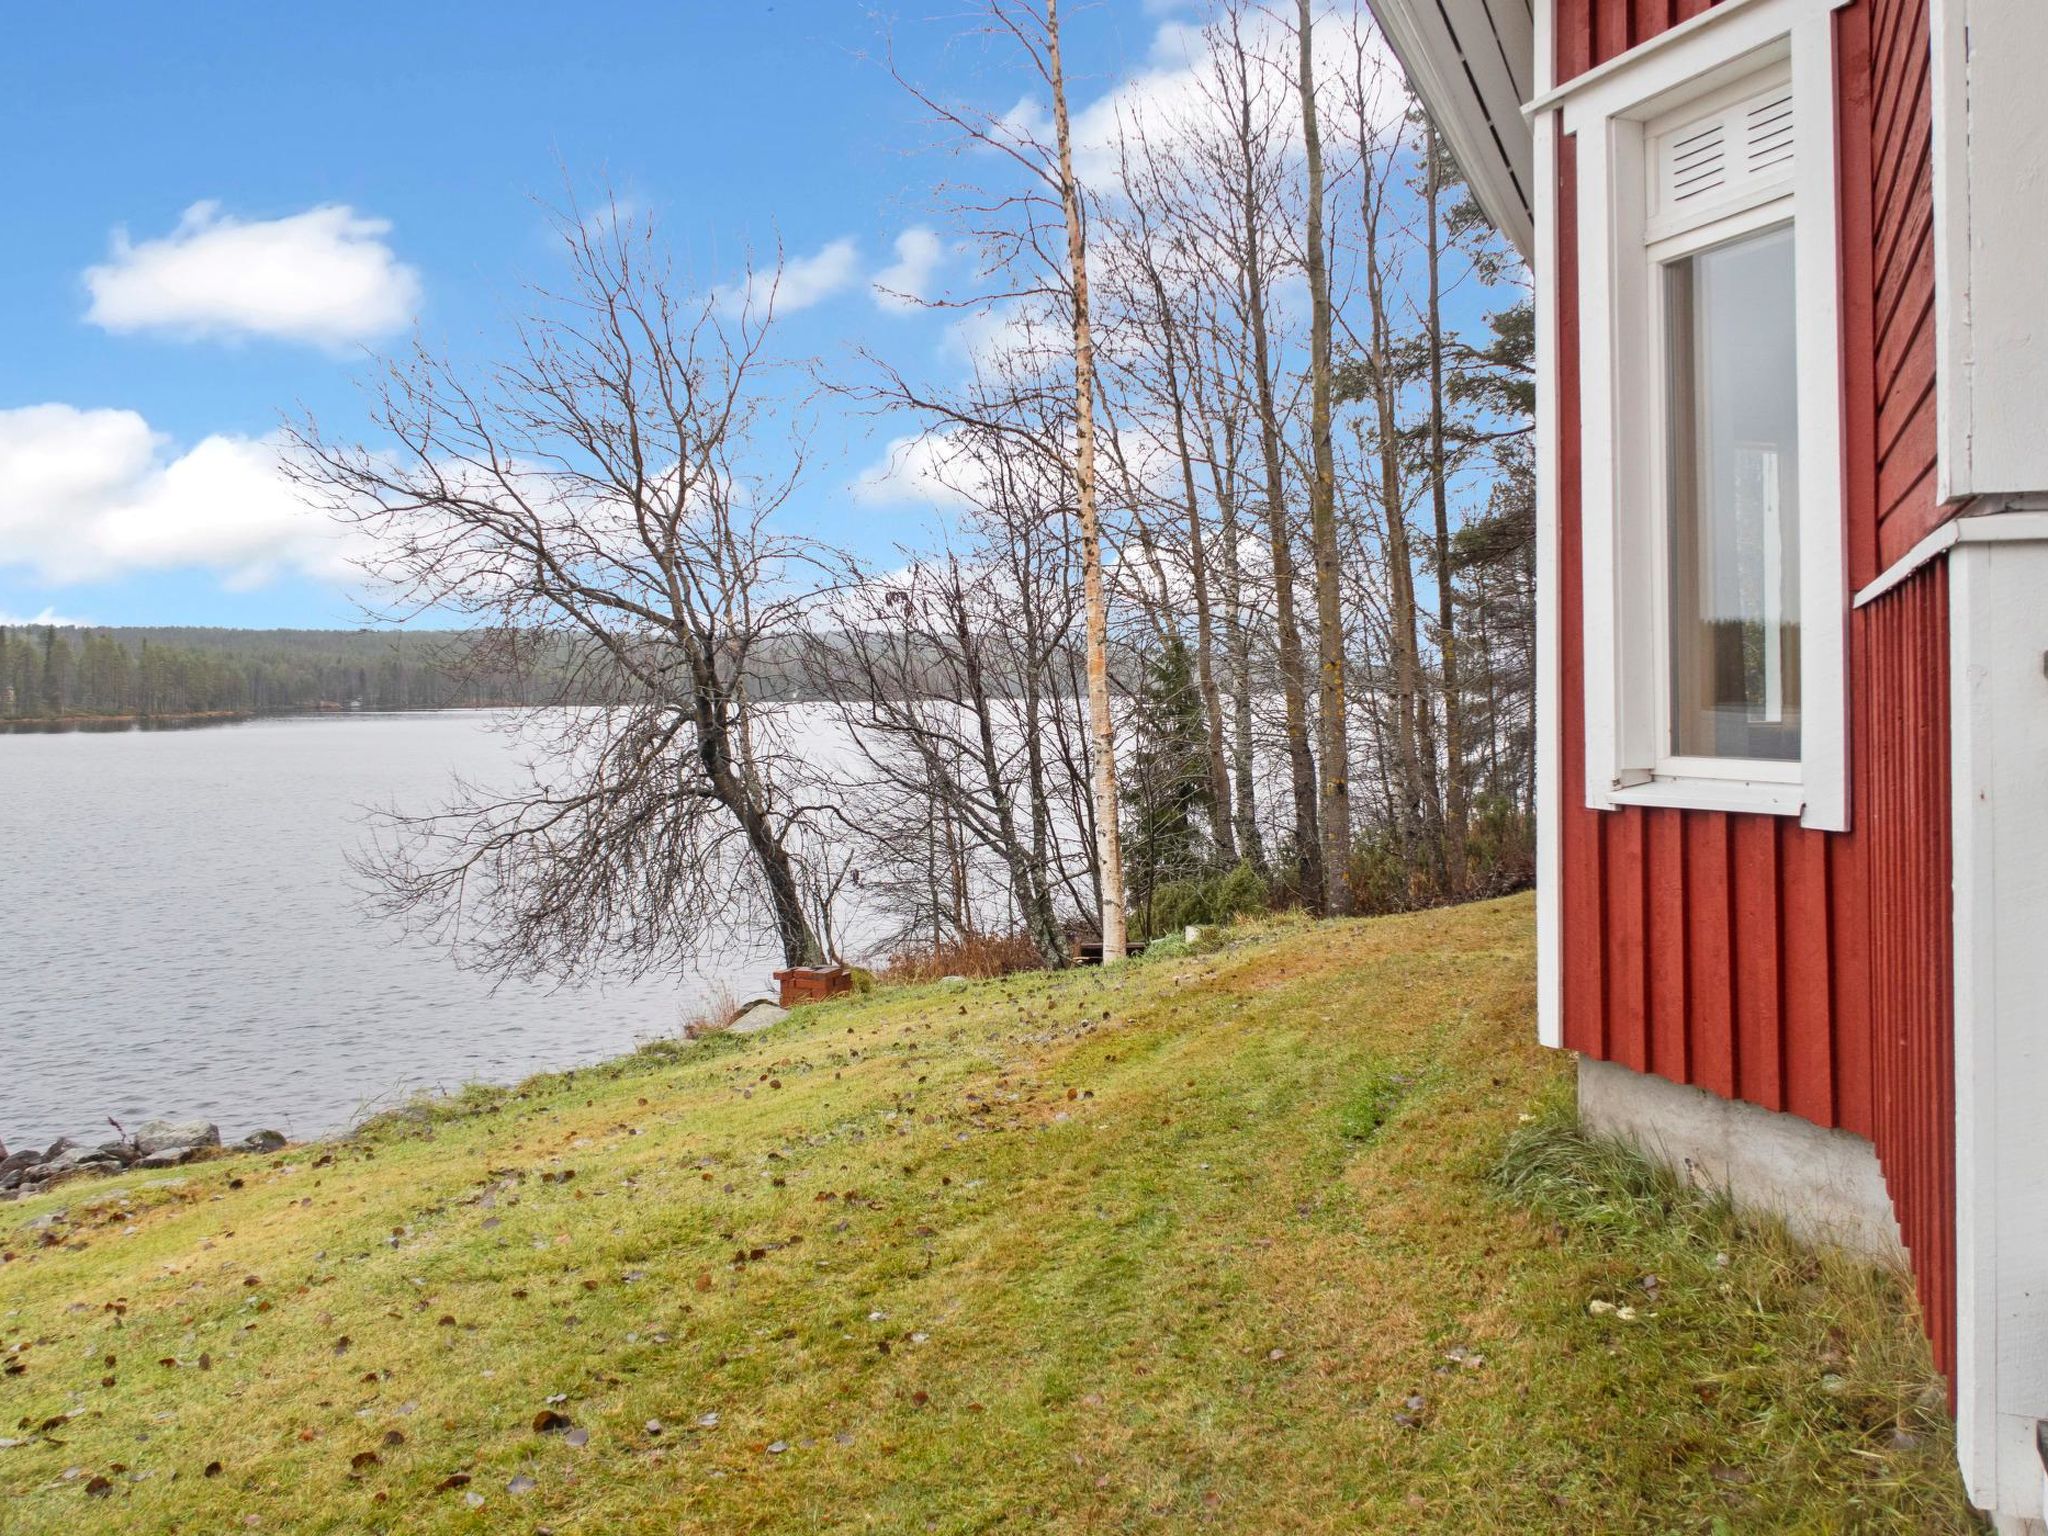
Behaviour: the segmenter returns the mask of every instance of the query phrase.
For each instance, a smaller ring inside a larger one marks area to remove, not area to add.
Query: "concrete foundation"
[[[1738,1207],[1775,1213],[1801,1238],[1903,1263],[1904,1251],[1872,1142],[1847,1132],[1825,1129],[1799,1117],[1728,1099],[1608,1062],[1581,1057],[1577,1090],[1582,1123],[1590,1131],[1626,1138],[1648,1155],[1683,1172],[1696,1186],[1727,1192]]]

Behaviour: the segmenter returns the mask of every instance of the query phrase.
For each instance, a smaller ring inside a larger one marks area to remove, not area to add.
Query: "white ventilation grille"
[[[1763,175],[1780,166],[1786,167],[1784,175],[1789,176],[1794,152],[1792,93],[1788,88],[1744,104],[1743,113],[1746,163],[1752,175]]]
[[[1646,237],[1654,242],[1790,192],[1795,168],[1795,127],[1791,89],[1781,70],[1766,85],[1755,79],[1713,99],[1710,110],[1689,109],[1676,114],[1671,127],[1653,126]]]
[[[1672,203],[1678,204],[1715,194],[1724,188],[1727,180],[1726,125],[1718,119],[1675,135],[1669,144],[1666,177]]]

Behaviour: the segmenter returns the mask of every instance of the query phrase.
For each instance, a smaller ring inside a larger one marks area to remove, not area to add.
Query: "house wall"
[[[1856,614],[1866,637],[1865,733],[1870,742],[1865,818],[1885,833],[1870,839],[1872,1106],[1873,1137],[1912,1265],[1926,1328],[1940,1369],[1955,1381],[1957,1319],[1953,939],[1951,919],[1950,720],[1947,562],[1938,559]]]
[[[1928,1329],[1944,1370],[1953,1370],[1955,1337],[1953,1116],[1945,571],[1939,561],[1849,616],[1851,831],[1825,834],[1783,817],[1632,807],[1600,812],[1586,808],[1580,505],[1576,145],[1564,137],[1557,152],[1557,421],[1560,947],[1562,1043],[1587,1055],[1873,1140],[1919,1283]],[[1929,37],[1925,0],[1854,0],[1836,13],[1846,541],[1849,591],[1865,587],[1946,515],[1936,501]],[[1554,0],[1553,39],[1559,84],[1707,10],[1709,0]]]

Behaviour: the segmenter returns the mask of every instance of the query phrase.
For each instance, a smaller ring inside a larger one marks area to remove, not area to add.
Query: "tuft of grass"
[[[334,1144],[66,1187],[0,1210],[1,1528],[9,1536],[266,1530],[299,1533],[834,1533],[1379,1532],[1970,1531],[1935,1382],[1898,1276],[1792,1245],[1781,1233],[1679,1195],[1550,1119],[1570,1097],[1571,1060],[1533,1044],[1530,903],[1512,900],[1328,925],[1281,917],[1232,928],[1226,949],[1132,966],[879,991],[806,1008],[761,1035],[661,1043],[604,1065],[456,1096]]]
[[[1512,1198],[1557,1221],[1582,1230],[1611,1232],[1640,1239],[1691,1225],[1720,1229],[1729,1225],[1725,1199],[1691,1187],[1669,1166],[1649,1160],[1623,1140],[1586,1134],[1568,1109],[1554,1102],[1508,1137],[1494,1172],[1497,1184]]]
[[[1355,1143],[1369,1143],[1378,1136],[1402,1101],[1417,1084],[1411,1074],[1381,1068],[1372,1070],[1354,1083],[1339,1110],[1338,1129],[1343,1139]]]
[[[1910,1276],[1897,1268],[1796,1240],[1776,1218],[1739,1211],[1720,1191],[1703,1191],[1621,1139],[1587,1133],[1562,1099],[1553,1098],[1505,1139],[1492,1176],[1504,1196],[1552,1223],[1563,1247],[1583,1255],[1584,1331],[1599,1337],[1608,1360],[1625,1363],[1596,1372],[1647,1407],[1664,1383],[1685,1382],[1698,1405],[1689,1440],[1716,1428],[1728,1451],[1701,1470],[1696,1457],[1674,1459],[1673,1480],[1735,1507],[1713,1514],[1714,1531],[1750,1528],[1740,1515],[1769,1512],[1768,1529],[1986,1531],[1953,1477],[1954,1443],[1945,1385],[1932,1369],[1920,1332],[1898,1324],[1918,1314]],[[1870,1475],[1842,1493],[1842,1508],[1773,1505],[1762,1489],[1793,1464],[1819,1465],[1837,1456],[1856,1457]],[[1629,1347],[1637,1333],[1655,1333],[1658,1353],[1654,1371]]]

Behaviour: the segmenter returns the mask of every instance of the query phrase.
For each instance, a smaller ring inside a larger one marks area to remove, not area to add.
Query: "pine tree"
[[[1215,862],[1214,820],[1218,812],[1211,787],[1205,717],[1189,649],[1182,639],[1173,635],[1150,663],[1134,711],[1136,745],[1125,785],[1130,818],[1126,841],[1126,868],[1132,899],[1146,933],[1151,934],[1155,899],[1164,887],[1213,873]]]

